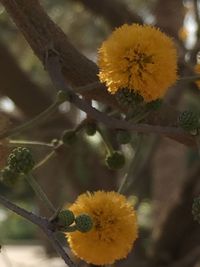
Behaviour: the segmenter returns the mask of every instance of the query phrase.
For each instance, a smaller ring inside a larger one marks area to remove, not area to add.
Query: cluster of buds
[[[143,102],[143,97],[136,93],[132,90],[130,90],[127,88],[122,88],[124,89],[120,89],[116,94],[116,98],[119,104],[125,107],[133,107],[138,104],[142,102]]]
[[[83,214],[76,216],[74,214],[71,210],[62,210],[58,215],[55,220],[54,220],[59,230],[60,229],[66,232],[72,232],[77,230],[83,233],[87,232],[91,230],[93,226],[93,222],[90,216],[86,214]]]
[[[181,113],[178,118],[178,122],[179,126],[185,130],[186,131],[188,131],[192,133],[197,133],[200,126],[199,119],[199,118],[198,114],[192,111],[188,110]]]
[[[33,168],[35,164],[35,162],[31,153],[30,150],[24,147],[17,147],[12,151],[8,157],[7,162],[7,166],[2,170],[1,171],[1,178],[2,182],[9,186],[11,186],[17,182],[18,178],[21,174],[28,174]]]
[[[118,90],[116,94],[116,98],[119,104],[124,107],[129,108],[135,108],[135,107],[140,105],[144,107],[147,110],[155,110],[159,109],[162,103],[162,101],[161,99],[157,99],[146,103],[144,100],[144,98],[136,92],[127,88],[123,88],[119,90]]]

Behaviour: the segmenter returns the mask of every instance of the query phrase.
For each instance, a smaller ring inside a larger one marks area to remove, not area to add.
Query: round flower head
[[[113,264],[115,260],[125,258],[130,251],[134,242],[137,237],[137,225],[136,216],[132,206],[129,204],[124,196],[115,192],[111,192],[97,191],[92,194],[88,192],[79,196],[75,203],[70,208],[76,216],[85,213],[91,217],[93,221],[93,228],[89,232],[83,233],[78,231],[67,233],[69,244],[73,252],[80,258],[95,265]]]
[[[158,29],[154,27],[146,25],[144,26],[136,24],[129,25],[125,24],[114,31],[108,39],[104,42],[99,50],[99,55],[98,62],[100,70],[99,75],[101,82],[105,82],[108,87],[108,90],[112,93],[116,93],[119,89],[127,88],[134,91],[143,97],[145,102],[153,101],[164,96],[168,88],[176,81],[177,77],[176,71],[177,69],[177,55],[175,46],[172,40]]]

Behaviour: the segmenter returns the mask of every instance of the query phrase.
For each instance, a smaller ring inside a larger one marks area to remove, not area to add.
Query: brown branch
[[[51,242],[57,252],[63,259],[67,266],[68,265],[70,267],[75,267],[75,265],[71,260],[59,242],[56,238],[53,231],[54,228],[50,222],[46,219],[27,211],[11,202],[4,197],[0,195],[0,204],[12,211],[18,215],[22,217],[36,225],[45,233]]]
[[[59,58],[57,54],[52,53],[51,49],[51,55],[47,57],[46,63],[46,67],[49,74],[55,87],[61,89],[69,93],[69,101],[73,104],[79,109],[83,111],[87,114],[93,119],[106,125],[108,128],[133,130],[137,132],[149,134],[150,133],[158,134],[172,138],[184,143],[185,144],[194,146],[196,143],[194,137],[185,132],[181,129],[176,127],[172,127],[160,126],[144,124],[135,124],[131,122],[120,120],[110,116],[103,112],[98,111],[97,109],[91,106],[91,103],[86,100],[80,98],[72,89],[68,87],[61,71],[61,68]],[[5,138],[24,131],[33,126],[37,123],[41,123],[41,119],[43,119],[45,113],[45,118],[49,112],[58,105],[55,103],[42,113],[37,116],[30,121],[13,129],[11,129],[1,135],[0,134],[0,138]]]
[[[129,122],[117,119],[107,115],[106,113],[100,112],[96,109],[91,106],[88,102],[76,95],[73,90],[68,87],[62,74],[61,69],[59,58],[57,55],[53,54],[47,58],[46,65],[47,70],[50,76],[55,87],[63,90],[68,92],[70,96],[70,102],[74,104],[76,107],[90,115],[90,117],[96,120],[105,124],[108,128],[121,129],[133,130],[142,133],[154,133],[166,136],[183,141],[186,145],[195,145],[195,141],[194,137],[186,133],[181,129],[174,127],[166,127],[158,126],[143,124],[136,124]]]
[[[37,0],[0,0],[20,30],[24,35],[29,44],[45,66],[46,66],[46,56],[50,46],[58,52],[63,75],[68,83],[70,85],[74,88],[90,84],[98,80],[97,75],[98,70],[96,64],[90,61],[72,46],[63,32],[47,15]],[[153,132],[160,133],[176,140],[182,143],[194,145],[194,138],[179,129],[165,127],[144,125],[137,125],[128,124],[125,122],[121,122],[109,119],[104,117],[104,122],[111,127],[116,127],[116,123],[119,123],[118,128],[133,129],[142,132]],[[101,88],[97,88],[87,91],[83,91],[82,95],[87,98],[97,100],[104,103],[118,108],[118,104],[114,97],[107,92],[105,87]],[[166,114],[163,121],[157,120],[157,125],[172,125],[171,122],[167,123],[166,119],[172,116],[175,121],[176,119],[176,113],[170,108],[166,108],[164,113],[162,109],[162,115]],[[92,109],[96,119],[101,121],[100,114],[94,109]],[[93,113],[85,108],[89,106],[84,106],[86,113]],[[62,89],[58,85],[57,89]],[[82,103],[77,98],[75,99],[81,103]],[[154,115],[157,119],[158,114]]]
[[[104,0],[100,0],[102,1],[96,0],[78,0],[76,1],[80,2],[87,8],[96,14],[103,17],[108,23],[110,26],[114,28],[119,26],[125,23],[138,23],[142,24],[143,20],[135,13],[131,11],[130,10],[123,1],[113,0],[108,0],[110,1]]]
[[[0,203],[5,207],[14,212],[20,216],[30,221],[34,224],[40,227],[46,227],[47,225],[47,220],[44,219],[32,213],[27,211],[22,208],[21,208],[8,200],[2,196],[0,194]]]
[[[29,44],[37,56],[43,63],[45,67],[46,49],[52,44],[55,49],[59,52],[62,62],[62,71],[68,83],[74,86],[79,86],[94,82],[98,79],[97,75],[98,71],[96,64],[89,60],[76,49],[72,45],[62,30],[48,17],[38,0],[0,0],[16,24],[18,28],[23,34]],[[117,106],[116,100],[105,89],[96,89],[83,93],[85,97],[88,97],[110,105],[114,105]]]
[[[109,116],[105,113],[99,111],[91,106],[90,102],[86,100],[82,99],[77,95],[67,86],[61,70],[60,60],[58,55],[53,52],[52,48],[48,50],[48,56],[46,59],[46,65],[47,69],[55,87],[63,90],[68,92],[70,96],[70,102],[74,104],[76,107],[85,112],[92,118],[99,122],[104,123],[108,128],[133,130],[142,133],[154,133],[166,136],[175,139],[188,145],[195,145],[195,141],[194,137],[186,133],[181,129],[174,127],[167,127],[159,126],[144,124],[133,124],[133,123],[117,119],[113,117]],[[14,134],[14,133],[18,134],[18,128],[20,128],[20,131],[28,129],[25,127],[19,126],[19,127],[12,129],[0,136],[0,138],[4,138]],[[33,121],[37,120],[34,117]],[[31,127],[33,124],[31,122]],[[29,121],[28,125],[30,125]]]

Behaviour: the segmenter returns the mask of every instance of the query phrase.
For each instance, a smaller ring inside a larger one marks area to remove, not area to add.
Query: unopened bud
[[[97,130],[97,128],[96,123],[92,122],[88,122],[90,123],[87,123],[85,127],[86,133],[88,136],[92,136],[95,135],[95,134]]]
[[[127,89],[129,88],[124,88],[122,89],[121,89],[115,94],[116,98],[120,105],[128,107],[133,107],[138,104],[142,102],[143,102],[143,97],[137,93],[132,90]]]
[[[93,226],[93,222],[90,216],[86,214],[82,214],[78,216],[75,219],[76,227],[78,231],[79,229],[79,231],[84,233],[89,231],[91,230]]]
[[[24,147],[18,147],[13,150],[9,156],[7,162],[9,167],[13,172],[20,173],[29,173],[33,168],[35,164],[35,162],[29,149],[28,149]]]
[[[190,111],[185,111],[183,112],[179,115],[178,122],[181,128],[182,128],[187,131],[193,131],[198,129],[199,127],[199,117],[196,112]]]
[[[106,163],[109,168],[115,170],[120,169],[124,166],[125,162],[125,158],[123,154],[120,152],[116,151],[115,150],[112,154],[107,156],[106,159]]]
[[[58,224],[63,227],[67,227],[71,225],[74,222],[75,218],[75,217],[72,211],[68,210],[64,210],[60,212],[58,216]]]

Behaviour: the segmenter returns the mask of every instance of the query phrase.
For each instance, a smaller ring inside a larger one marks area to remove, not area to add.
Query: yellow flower
[[[200,75],[200,64],[196,64],[194,67],[194,70],[196,74]],[[197,79],[196,84],[198,87],[199,89],[200,87],[200,80],[198,80]]]
[[[82,233],[78,231],[66,234],[71,248],[75,255],[89,263],[99,265],[112,264],[116,260],[125,258],[130,251],[134,242],[137,237],[137,225],[136,216],[133,208],[123,195],[115,192],[110,192],[99,191],[92,193],[88,192],[79,196],[75,203],[70,208],[76,216],[82,214],[88,214],[92,218],[94,226],[93,226],[92,230],[86,233]]]
[[[143,97],[146,102],[152,101],[163,97],[169,87],[176,81],[177,77],[176,71],[177,69],[177,55],[175,46],[172,40],[158,29],[147,25],[143,26],[136,24],[129,25],[125,24],[114,31],[108,39],[104,42],[99,50],[98,64],[100,69],[99,76],[101,82],[105,82],[108,87],[108,89],[112,94],[123,88],[127,88],[134,91]]]

